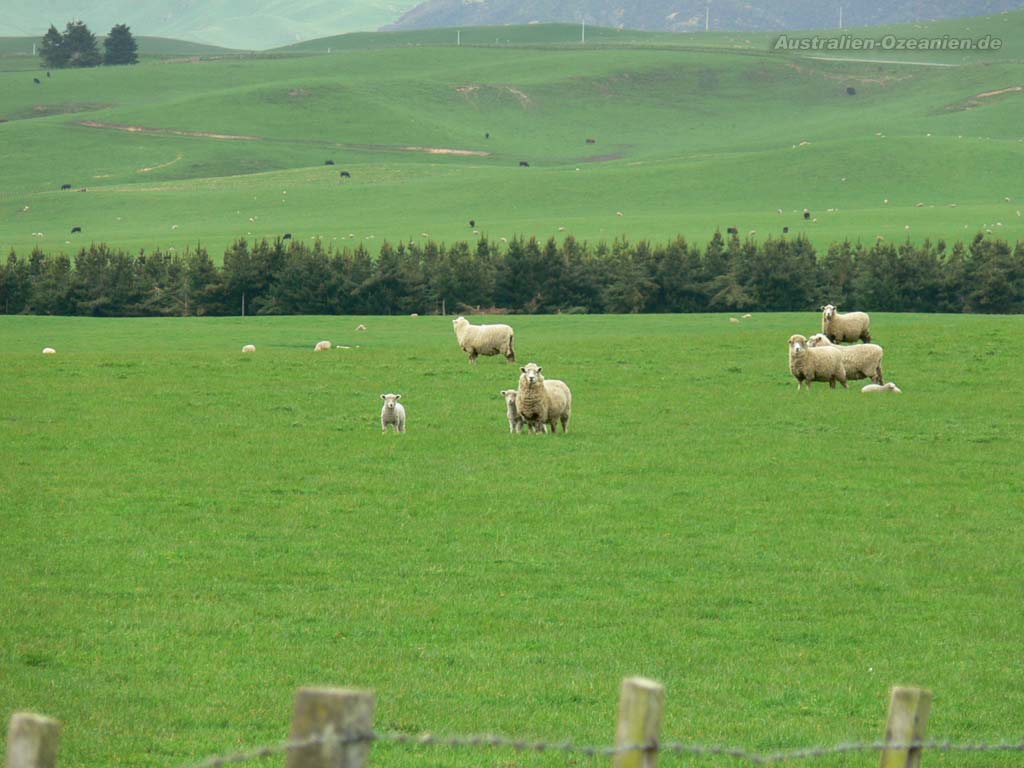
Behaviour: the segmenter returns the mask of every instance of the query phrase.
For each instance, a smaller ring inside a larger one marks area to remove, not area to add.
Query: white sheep
[[[497,354],[503,354],[508,362],[515,362],[514,341],[514,331],[508,324],[472,325],[462,316],[453,319],[453,326],[460,348],[469,355],[469,362],[474,364],[479,355],[491,356]]]
[[[807,340],[804,336],[797,334],[789,338],[789,369],[798,382],[798,391],[805,383],[809,390],[811,381],[827,381],[833,390],[837,380],[847,389],[846,374],[843,362],[841,348],[834,346],[811,348],[807,346]]]
[[[330,341],[326,340],[322,340],[315,345],[314,350],[316,352],[327,351],[331,349],[332,345]]]
[[[563,428],[563,433],[567,432],[569,422],[571,417],[572,397],[570,389],[563,381],[554,379],[545,379],[542,374],[542,367],[531,362],[522,367],[516,399],[516,406],[523,421],[534,431],[543,432],[547,426],[554,435],[559,420]]]
[[[381,411],[380,419],[381,423],[382,433],[388,432],[388,426],[393,426],[397,433],[405,433],[406,415],[404,406],[397,401],[401,399],[401,394],[396,394],[388,393],[379,395],[384,401]]]
[[[822,314],[821,331],[834,343],[860,339],[866,342],[871,342],[870,327],[870,318],[868,314],[863,312],[855,312],[840,314],[834,305],[830,304],[822,307]]]
[[[507,389],[500,392],[506,403],[508,421],[509,425],[510,433],[521,433],[524,421],[519,412],[516,402],[518,390],[514,389]]]
[[[853,380],[869,378],[876,384],[882,384],[884,380],[882,368],[882,362],[884,351],[882,347],[876,344],[858,344],[838,347],[841,351],[847,380]],[[811,348],[834,346],[822,332],[811,336],[807,342],[807,346]]]
[[[46,347],[42,350],[42,354],[46,355],[55,354],[56,354],[56,350],[54,348],[50,347]]]
[[[252,353],[256,351],[255,345],[249,344],[242,347],[242,353]]]
[[[901,393],[901,391],[894,382],[888,382],[884,384],[871,383],[864,386],[861,391],[865,393],[880,392],[886,392]]]
[[[360,323],[361,324],[357,325],[356,330],[361,332],[367,330],[367,328],[364,324]]]

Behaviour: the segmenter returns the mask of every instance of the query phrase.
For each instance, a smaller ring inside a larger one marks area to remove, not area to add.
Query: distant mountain
[[[443,27],[521,24],[535,22],[581,22],[605,27],[682,32],[704,30],[706,21],[710,29],[720,31],[769,31],[839,27],[840,7],[843,27],[872,26],[994,14],[1024,8],[1024,0],[836,0],[669,0],[426,0],[408,11],[395,22],[383,28],[391,30]]]
[[[373,30],[396,19],[415,4],[416,0],[164,0],[160,3],[125,0],[38,0],[32,3],[7,3],[0,19],[0,37],[43,36],[51,23],[62,31],[69,20],[80,19],[96,34],[105,34],[116,24],[127,23],[134,34],[176,38],[213,45],[246,50],[259,50],[346,32]]]

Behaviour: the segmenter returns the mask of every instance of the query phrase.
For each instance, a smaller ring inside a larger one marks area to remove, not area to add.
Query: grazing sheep
[[[554,435],[559,420],[566,433],[571,416],[572,397],[570,389],[563,381],[554,379],[546,380],[542,374],[542,367],[531,362],[522,367],[516,399],[516,406],[523,421],[534,431],[541,432],[545,431],[545,424]]]
[[[52,354],[56,354],[56,350],[50,347],[46,347],[42,350],[42,354],[47,355]]]
[[[887,392],[900,393],[903,391],[893,382],[888,382],[884,384],[871,383],[864,386],[861,391],[865,393],[880,392]]]
[[[476,358],[480,355],[490,356],[497,354],[503,354],[508,362],[515,362],[514,341],[514,331],[508,324],[472,325],[462,316],[453,319],[453,326],[460,348],[469,355],[469,362],[475,364]]]
[[[876,384],[882,384],[884,380],[882,370],[883,348],[876,344],[865,343],[856,345],[839,346],[843,356],[843,362],[848,380],[853,380],[869,378]],[[833,346],[825,334],[819,333],[810,337],[807,342],[807,347],[814,348]]]
[[[807,347],[807,339],[797,333],[789,338],[789,366],[791,372],[797,380],[799,391],[805,383],[809,391],[811,381],[827,381],[833,390],[837,380],[846,388],[846,377],[841,348],[834,346],[811,348]]]
[[[397,401],[401,399],[401,394],[395,394],[389,393],[380,395],[381,399],[385,401],[382,407],[380,419],[381,423],[382,433],[388,432],[388,426],[393,426],[396,432],[401,433],[405,433],[406,415],[404,406]]]
[[[822,307],[822,316],[821,331],[834,343],[860,339],[867,343],[871,342],[869,314],[862,312],[855,312],[840,314],[835,306],[830,304]]]
[[[322,340],[315,345],[314,351],[317,352],[331,350],[332,346],[331,342],[327,340]]]
[[[356,328],[357,331],[365,331],[368,329],[367,328],[364,324],[360,323]]]
[[[739,319],[735,317],[730,317],[729,320],[730,323],[736,324],[741,323]]]
[[[744,319],[748,319],[752,318],[752,315],[749,313],[742,315],[743,320]]]
[[[500,390],[506,404],[510,433],[521,433],[523,428],[524,420],[520,415],[516,403],[518,390],[514,389]]]
[[[256,351],[255,345],[249,344],[242,347],[242,353],[252,353]]]

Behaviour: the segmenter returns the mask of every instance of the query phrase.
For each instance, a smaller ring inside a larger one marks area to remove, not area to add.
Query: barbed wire
[[[584,755],[590,757],[609,757],[635,751],[656,751],[662,754],[686,755],[693,757],[727,757],[754,765],[769,765],[822,758],[852,753],[913,750],[944,752],[1024,752],[1024,739],[1018,742],[971,743],[931,740],[902,743],[888,743],[883,741],[842,743],[832,746],[803,747],[764,753],[742,748],[679,742],[650,743],[613,746],[593,746],[576,744],[571,741],[557,742],[536,741],[493,735],[448,736],[440,737],[429,733],[417,734],[374,731],[338,736],[329,728],[323,733],[303,739],[287,741],[232,754],[212,757],[181,768],[222,768],[229,765],[257,760],[315,746],[338,749],[359,744],[387,743],[411,746],[462,748],[507,748],[522,752],[559,752]]]

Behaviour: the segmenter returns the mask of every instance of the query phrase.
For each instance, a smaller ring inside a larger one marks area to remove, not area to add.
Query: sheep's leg
[[[876,369],[875,376],[873,379],[874,383],[879,384],[879,385],[883,384],[884,380],[882,369],[880,365]]]

